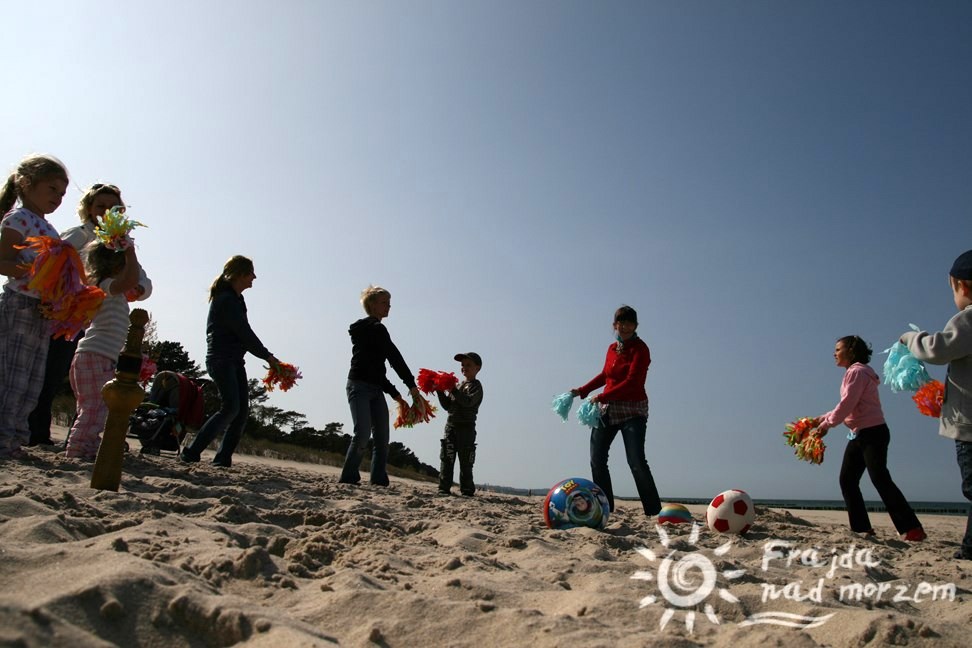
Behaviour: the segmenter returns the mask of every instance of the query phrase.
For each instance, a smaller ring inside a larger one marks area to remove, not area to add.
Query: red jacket
[[[583,399],[591,392],[605,385],[599,400],[603,402],[619,401],[632,402],[644,401],[648,399],[645,387],[647,372],[651,361],[649,348],[641,338],[635,337],[624,343],[622,352],[618,354],[616,342],[608,348],[603,371],[577,390]]]

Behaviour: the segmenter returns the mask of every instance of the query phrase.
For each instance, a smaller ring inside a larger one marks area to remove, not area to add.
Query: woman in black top
[[[234,256],[226,262],[221,275],[215,279],[210,288],[210,308],[207,321],[207,371],[218,389],[221,401],[220,409],[206,421],[190,445],[181,452],[182,461],[200,462],[201,453],[218,434],[223,433],[223,438],[213,462],[215,466],[230,467],[233,453],[241,438],[248,415],[248,385],[243,356],[248,352],[268,362],[273,367],[279,370],[279,362],[266,348],[252,330],[248,322],[246,305],[241,292],[251,287],[256,277],[252,261],[244,256]]]
[[[388,316],[390,309],[390,292],[378,286],[369,286],[361,294],[361,303],[368,316],[351,324],[349,331],[352,341],[352,355],[347,390],[354,430],[340,479],[341,483],[357,484],[360,480],[359,466],[368,440],[373,437],[370,483],[386,487],[389,483],[386,467],[389,438],[389,413],[384,394],[390,394],[400,405],[407,406],[406,402],[387,378],[385,365],[386,359],[408,388],[415,402],[422,403],[412,374],[381,320]]]

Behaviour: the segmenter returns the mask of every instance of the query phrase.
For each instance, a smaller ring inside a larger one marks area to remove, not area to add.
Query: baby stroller
[[[141,446],[141,454],[160,455],[162,450],[178,452],[189,428],[196,429],[202,424],[204,412],[204,399],[202,389],[196,382],[180,374],[170,371],[160,371],[155,376],[147,400],[137,407],[131,416],[128,436],[139,439]]]

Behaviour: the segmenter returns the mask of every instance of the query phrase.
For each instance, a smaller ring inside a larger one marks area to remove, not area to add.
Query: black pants
[[[51,443],[51,430],[53,401],[68,375],[75,351],[82,334],[76,340],[70,341],[63,338],[51,338],[46,362],[44,382],[38,398],[38,403],[28,417],[28,426],[30,431],[29,446]]]
[[[447,424],[441,442],[439,491],[447,492],[452,488],[455,462],[458,456],[460,469],[459,473],[460,483],[460,490],[462,494],[471,496],[475,491],[472,469],[475,461],[476,439],[475,424]]]
[[[851,530],[857,532],[864,532],[872,529],[859,483],[866,470],[899,534],[921,526],[918,519],[902,493],[894,483],[887,468],[887,452],[890,441],[890,432],[886,423],[876,426],[862,429],[858,431],[855,439],[849,441],[845,450],[839,478],[843,498],[846,504]]]

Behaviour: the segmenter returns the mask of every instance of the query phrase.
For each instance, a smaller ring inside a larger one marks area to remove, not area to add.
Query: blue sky
[[[856,333],[873,343],[878,371],[886,349],[911,322],[936,331],[955,313],[945,276],[953,258],[970,247],[972,188],[972,6],[961,2],[266,2],[175,2],[166,3],[50,2],[7,6],[1,56],[8,66],[5,118],[0,123],[6,172],[30,152],[51,152],[67,163],[74,185],[51,220],[60,231],[75,224],[80,188],[97,181],[118,183],[134,217],[150,226],[138,234],[140,260],[156,284],[149,309],[163,339],[179,340],[201,365],[205,354],[206,289],[229,255],[252,257],[259,278],[246,294],[252,326],[277,357],[301,366],[305,379],[271,403],[305,413],[313,426],[350,421],[344,390],[350,352],[347,325],[362,315],[357,296],[371,282],[393,292],[388,328],[412,369],[458,370],[452,354],[475,349],[484,359],[476,481],[539,488],[571,476],[588,476],[588,431],[551,413],[551,397],[592,378],[602,367],[614,310],[623,302],[636,308],[652,355],[647,455],[663,498],[708,497],[733,486],[760,498],[837,498],[844,428],[833,431],[824,465],[798,463],[781,439],[785,422],[835,406],[842,372],[831,359],[835,338]],[[892,435],[890,466],[897,483],[912,500],[961,500],[953,444],[937,435],[937,421],[919,415],[907,395],[881,392]],[[424,461],[436,466],[443,417],[429,425],[392,433]],[[635,494],[620,438],[611,453],[616,493]],[[250,377],[262,376],[260,362],[250,357]],[[877,498],[865,477],[865,496]]]

